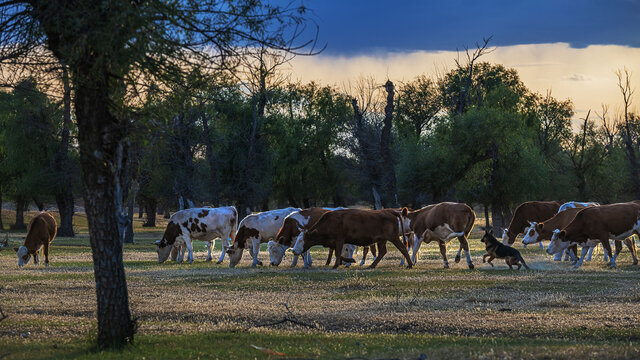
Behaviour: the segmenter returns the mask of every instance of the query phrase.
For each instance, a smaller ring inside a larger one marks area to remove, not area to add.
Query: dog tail
[[[525,261],[519,252],[518,253],[518,259],[523,265],[527,270],[531,270],[530,269],[527,265]]]

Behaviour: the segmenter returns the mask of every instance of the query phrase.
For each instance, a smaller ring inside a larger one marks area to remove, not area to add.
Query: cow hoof
[[[633,265],[638,265],[638,260],[634,260],[633,263]]]
[[[207,257],[206,262],[211,262],[212,260],[212,258],[208,258]]]
[[[472,264],[468,264],[469,269],[474,270],[475,266]]]
[[[413,266],[411,265],[407,265],[406,269],[407,268],[408,269],[412,269]]]
[[[374,266],[373,264],[369,266],[370,269],[374,269],[375,268],[375,264]]]
[[[459,263],[461,259],[461,258],[458,254],[455,258],[455,263]]]
[[[449,265],[447,264],[445,264],[444,267],[444,269],[449,269]]]
[[[359,265],[360,266],[364,266],[365,265],[365,261],[361,261]]]
[[[262,261],[258,261],[257,264],[257,265],[262,266],[263,266],[263,265]]]
[[[222,262],[222,260],[218,261],[217,260],[216,264],[221,264]]]

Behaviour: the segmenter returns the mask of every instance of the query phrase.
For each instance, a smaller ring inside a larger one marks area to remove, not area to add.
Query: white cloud
[[[517,69],[522,80],[528,88],[543,93],[551,88],[553,96],[562,99],[570,98],[574,102],[578,117],[583,117],[588,109],[599,110],[602,103],[610,104],[614,108],[620,104],[620,98],[615,71],[626,66],[636,75],[632,78],[632,84],[640,84],[640,49],[614,45],[594,45],[579,49],[571,48],[566,42],[552,44],[536,44],[499,47],[481,59]],[[305,82],[313,80],[324,84],[341,85],[362,75],[372,75],[381,81],[388,78],[395,82],[405,81],[421,74],[435,75],[453,68],[457,52],[447,51],[428,52],[422,51],[401,53],[378,53],[367,56],[363,55],[349,57],[320,55],[312,57],[297,57],[292,62],[292,76]]]

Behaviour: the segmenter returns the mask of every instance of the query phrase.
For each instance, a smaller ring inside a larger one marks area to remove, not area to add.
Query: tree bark
[[[60,221],[57,234],[62,237],[75,237],[73,227],[74,203],[70,170],[72,167],[68,154],[70,142],[71,114],[71,91],[67,65],[62,65],[63,101],[63,125],[60,143],[58,150],[54,158],[54,169],[58,178],[58,183],[56,188],[55,197],[60,216]]]
[[[24,212],[28,205],[28,203],[20,196],[18,196],[16,200],[16,219],[15,224],[11,226],[11,229],[26,229],[26,226],[24,222]]]
[[[383,205],[386,207],[398,208],[397,197],[397,193],[396,178],[391,143],[392,138],[391,135],[394,106],[394,85],[389,79],[384,86],[387,93],[387,102],[385,108],[385,113],[384,124],[381,133],[381,139],[380,144],[381,148],[382,168],[383,166],[382,173],[383,184],[382,195]]]
[[[147,215],[147,219],[145,223],[144,222],[143,227],[155,227],[156,225],[157,200],[154,198],[145,198],[143,202],[144,203],[145,211]]]
[[[122,124],[108,106],[113,103],[109,91],[108,70],[97,74],[89,63],[86,69],[79,65],[73,72],[76,85],[76,111],[79,133],[78,137],[82,170],[83,197],[88,219],[96,285],[98,330],[98,344],[100,348],[118,347],[132,341],[135,333],[135,323],[131,318],[129,307],[127,287],[122,255],[122,244],[118,226],[116,199],[116,185],[118,173],[116,168],[118,148],[122,146],[124,131]]]

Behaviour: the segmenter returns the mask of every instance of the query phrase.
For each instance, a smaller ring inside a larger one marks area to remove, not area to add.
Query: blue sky
[[[313,10],[315,19],[320,27],[320,42],[327,45],[326,53],[330,55],[348,55],[395,51],[438,50],[452,50],[472,45],[484,37],[493,35],[492,45],[500,46],[565,42],[572,47],[581,48],[595,44],[610,44],[640,47],[640,0],[558,0],[518,1],[497,0],[477,1],[451,0],[447,1],[387,0],[306,0],[306,5]]]

